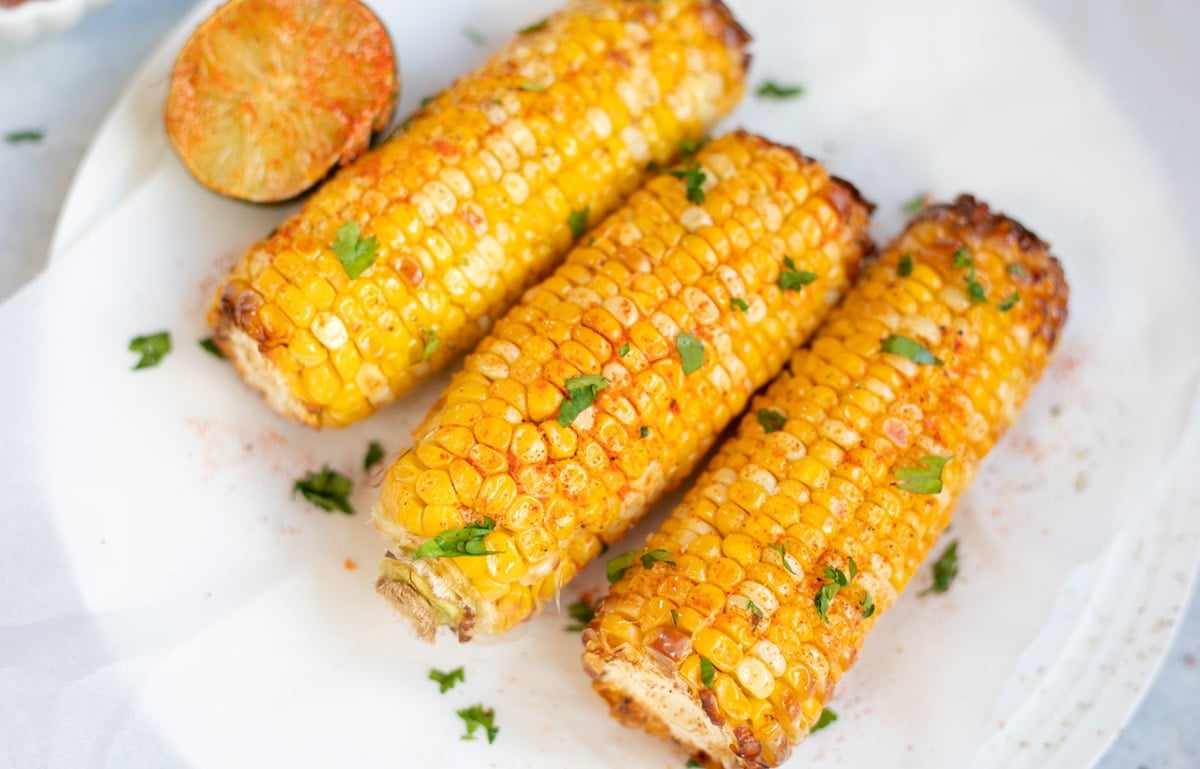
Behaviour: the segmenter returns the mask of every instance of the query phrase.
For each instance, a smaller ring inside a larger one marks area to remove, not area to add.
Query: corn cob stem
[[[679,742],[713,766],[754,768],[779,765],[806,735],[879,614],[891,606],[947,523],[954,504],[983,458],[1010,423],[1042,370],[1065,319],[1068,291],[1061,269],[1044,244],[1019,225],[964,197],[926,211],[873,263],[816,335],[751,409],[676,510],[648,540],[647,548],[669,551],[672,563],[634,564],[613,587],[584,634],[584,664],[618,719]],[[759,420],[760,409],[779,415],[780,419]]]
[[[618,538],[664,491],[677,484],[760,386],[770,379],[843,292],[867,249],[867,207],[852,188],[795,152],[743,132],[709,142],[695,157],[649,180],[623,207],[586,235],[554,274],[529,292],[477,347],[415,434],[415,446],[390,467],[373,520],[394,545],[382,565],[379,588],[430,640],[437,625],[449,625],[464,640],[476,633],[496,634],[531,616],[608,543]],[[421,557],[424,550],[461,547],[449,557]],[[813,282],[791,286],[787,280],[802,275]]]
[[[348,166],[320,188],[299,212],[263,241],[251,247],[220,287],[209,317],[217,344],[244,377],[280,413],[314,427],[346,425],[394,400],[480,338],[492,321],[562,256],[572,243],[573,217],[598,221],[643,179],[648,162],[668,163],[683,140],[697,141],[737,103],[743,91],[748,38],[718,0],[664,0],[652,4],[610,0],[577,0],[539,29],[522,35],[422,108],[391,140]],[[373,252],[365,271],[350,273],[338,256]]]

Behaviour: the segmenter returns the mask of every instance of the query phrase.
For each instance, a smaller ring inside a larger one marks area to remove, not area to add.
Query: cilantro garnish
[[[957,575],[958,571],[957,540],[950,543],[932,567],[934,580],[930,586],[918,595],[924,595],[931,592],[936,593],[945,593],[949,588],[951,583]]]
[[[711,688],[715,675],[715,669],[710,660],[702,656],[700,659],[700,673],[701,681],[705,687]]]
[[[535,92],[543,92],[546,90],[546,86],[531,82],[524,82],[519,87],[520,90]]]
[[[618,350],[618,357],[623,358],[627,356],[631,350],[631,346],[628,342],[624,342]]]
[[[900,489],[911,493],[928,494],[938,494],[944,489],[941,475],[944,467],[953,459],[953,455],[943,457],[928,455],[921,458],[920,467],[896,469],[895,475],[899,482],[892,484]]]
[[[436,352],[440,346],[440,340],[437,335],[436,329],[431,329],[421,328],[420,331],[423,337],[424,344],[421,357],[416,361],[414,365],[427,361]]]
[[[672,621],[672,625],[678,625],[679,617],[679,613],[675,610],[670,610],[670,614]]]
[[[833,599],[841,588],[848,587],[857,574],[857,567],[853,558],[849,558],[848,574],[834,567],[826,567],[824,571],[824,578],[829,581],[821,587],[816,595],[814,601],[819,615],[828,625],[829,621],[827,614]]]
[[[453,670],[447,672],[443,672],[433,668],[428,675],[429,679],[439,684],[439,689],[440,693],[445,693],[454,687],[456,683],[465,682],[465,677],[464,668],[461,666]]]
[[[685,765],[685,769],[703,769],[703,765],[694,759],[689,758],[687,763]]]
[[[782,430],[787,420],[785,415],[777,411],[764,408],[760,408],[757,413],[757,420],[767,434],[773,433]]]
[[[863,598],[860,604],[863,610],[863,618],[870,618],[874,613],[876,608],[873,599],[868,591],[864,589],[863,594]]]
[[[567,397],[562,403],[557,419],[558,423],[563,427],[569,427],[581,413],[595,402],[598,392],[608,387],[610,383],[608,379],[599,375],[587,374],[568,378],[564,384],[567,391]]]
[[[142,356],[132,370],[137,370],[154,367],[173,349],[169,332],[164,331],[136,337],[129,342],[128,350]]]
[[[385,453],[380,443],[376,441],[370,441],[363,463],[363,467],[364,471],[370,470],[375,465],[384,459]]]
[[[212,337],[209,337],[199,340],[198,344],[206,351],[212,355],[220,359],[226,359],[226,357],[217,345]]]
[[[818,276],[814,272],[798,269],[790,256],[785,256],[783,261],[784,267],[778,279],[778,284],[781,290],[800,291],[803,286],[816,280]]]
[[[487,44],[487,39],[480,31],[468,26],[464,26],[461,31],[468,40],[475,45],[481,47]]]
[[[905,213],[911,216],[916,215],[928,207],[930,199],[928,193],[921,193],[916,195],[912,198],[905,202],[902,208]]]
[[[801,95],[805,92],[803,86],[796,84],[786,85],[782,85],[770,80],[765,80],[758,88],[755,93],[759,98],[780,99],[786,99],[796,97]]]
[[[951,266],[956,269],[967,268],[968,272],[966,279],[968,293],[972,303],[978,303],[986,301],[986,294],[984,288],[976,279],[976,268],[973,260],[970,256],[968,250],[964,245],[954,253]]]
[[[1020,298],[1019,292],[1015,291],[998,304],[998,309],[1002,312],[1006,312],[1016,305]]]
[[[677,335],[676,345],[681,357],[683,371],[685,375],[689,375],[703,367],[705,360],[705,350],[702,342],[696,337],[690,333],[682,332]]]
[[[548,24],[549,19],[547,17],[518,30],[518,34],[525,35],[544,29]]]
[[[897,272],[900,277],[907,277],[911,275],[913,267],[913,263],[911,255],[905,253],[899,260]]]
[[[749,308],[749,305],[744,298],[734,297],[730,301],[731,309],[739,310],[743,312],[747,312]]]
[[[296,481],[293,487],[293,494],[299,492],[310,503],[326,511],[338,511],[349,515],[355,512],[348,500],[353,485],[349,478],[324,466],[320,472],[309,472],[303,479]]]
[[[952,256],[952,260],[951,267],[955,269],[969,268],[973,268],[974,264],[973,259],[970,257],[968,249],[964,246],[959,248]]]
[[[636,559],[640,561],[644,569],[649,570],[653,568],[654,564],[660,561],[670,566],[674,566],[675,562],[671,560],[674,556],[671,552],[661,548],[648,551],[642,550],[630,551],[614,557],[606,563],[606,574],[610,584],[614,583],[621,579],[624,575],[633,565]]]
[[[568,219],[568,223],[573,237],[577,238],[583,234],[586,230],[590,211],[590,207],[585,207],[584,209],[570,212]]]
[[[5,142],[10,144],[25,143],[36,143],[41,141],[44,137],[43,131],[38,130],[21,130],[5,134],[4,138]]]
[[[691,203],[702,204],[705,200],[705,193],[702,186],[707,177],[702,171],[699,163],[694,163],[689,167],[681,169],[673,169],[666,171],[671,175],[685,181],[687,198]]]
[[[650,433],[650,429],[645,424],[640,427],[639,433],[640,437],[644,439],[648,437]]]
[[[695,141],[684,139],[680,140],[678,147],[680,155],[684,157],[689,157],[696,154],[707,142],[707,137]]]
[[[592,604],[582,599],[580,599],[568,606],[568,614],[574,620],[573,624],[567,626],[566,630],[572,632],[580,632],[593,620],[595,613],[595,609]]]
[[[378,255],[378,244],[375,235],[362,240],[360,224],[354,221],[349,221],[337,230],[336,239],[330,246],[351,279],[356,279],[373,264]]]
[[[486,549],[485,537],[496,528],[496,520],[485,516],[481,522],[468,524],[463,527],[447,529],[422,543],[413,554],[413,559],[470,556],[483,556],[496,554],[502,551],[490,551]]]
[[[885,352],[902,356],[920,365],[929,365],[942,366],[945,362],[932,354],[932,352],[918,342],[908,337],[893,334],[884,339],[880,348]]]
[[[493,743],[500,729],[494,723],[495,713],[493,708],[484,708],[480,703],[455,712],[464,722],[467,731],[460,739],[465,740],[476,740],[475,732],[479,728],[485,729],[489,745]]]
[[[753,617],[752,624],[753,628],[757,628],[764,615],[762,611],[753,601],[748,599],[746,607]]]
[[[1028,276],[1028,273],[1023,265],[1015,263],[1007,265],[1007,272],[1011,275],[1024,278]]]
[[[810,734],[825,728],[838,719],[838,717],[834,711],[828,708],[823,708],[816,722],[810,730]]]
[[[780,543],[778,544],[769,544],[768,546],[777,552],[785,569],[791,574],[796,575],[795,571],[788,560],[786,550],[786,543]]]

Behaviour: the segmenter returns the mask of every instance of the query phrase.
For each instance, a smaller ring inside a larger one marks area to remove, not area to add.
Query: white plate
[[[57,235],[52,269],[0,310],[0,360],[32,362],[0,371],[0,419],[16,438],[0,449],[0,465],[14,477],[9,500],[28,517],[29,541],[46,538],[54,547],[20,549],[0,567],[0,579],[13,587],[0,644],[16,660],[0,680],[1,715],[0,740],[12,755],[50,766],[476,766],[679,766],[683,762],[659,741],[614,725],[578,668],[578,644],[553,611],[493,645],[420,645],[369,589],[381,542],[361,520],[327,516],[288,497],[291,480],[325,462],[351,472],[372,437],[396,451],[438,391],[436,382],[377,417],[346,431],[319,435],[278,421],[224,369],[195,348],[208,291],[238,250],[278,222],[285,209],[241,205],[206,193],[183,172],[158,129],[165,79],[178,46],[216,3],[209,0],[176,29],[142,69],[102,128],[77,177]],[[910,592],[880,622],[833,704],[841,720],[797,750],[792,767],[1090,767],[1132,711],[1162,658],[1200,558],[1197,483],[1187,472],[1200,464],[1198,269],[1165,172],[1100,79],[1043,15],[1014,3],[892,2],[878,0],[815,6],[744,0],[731,4],[756,39],[753,79],[802,80],[809,91],[795,102],[748,101],[730,121],[820,156],[879,204],[875,229],[881,240],[900,228],[902,202],[923,189],[942,197],[970,189],[1054,241],[1073,287],[1071,317],[1057,362],[960,507],[952,535],[961,541],[962,575],[945,597],[920,599]],[[401,114],[484,57],[461,30],[482,30],[493,46],[555,6],[552,2],[375,3],[396,42],[405,78]],[[160,368],[132,375],[122,347],[132,335],[170,327],[178,349]],[[454,710],[477,701],[496,706],[501,732],[496,744],[462,743]],[[26,575],[69,567],[74,589],[38,592]],[[425,674],[465,664],[467,683],[440,697]],[[595,566],[566,591],[564,604],[604,581]],[[358,474],[358,508],[371,504],[371,490]]]

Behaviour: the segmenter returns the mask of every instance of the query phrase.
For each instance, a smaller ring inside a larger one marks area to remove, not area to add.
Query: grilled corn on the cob
[[[713,767],[777,766],[812,727],[841,674],[851,665],[878,613],[891,606],[948,521],[957,495],[967,486],[979,462],[1010,423],[1041,372],[1065,319],[1068,290],[1061,269],[1042,242],[1014,222],[963,196],[955,204],[928,209],[870,266],[806,348],[790,361],[787,372],[756,399],[735,437],[724,444],[679,507],[646,544],[663,558],[633,565],[610,591],[584,635],[584,665],[619,720],[678,741]]]
[[[460,639],[502,632],[531,615],[693,466],[754,392],[774,375],[842,293],[867,249],[868,207],[852,188],[790,149],[738,132],[710,142],[693,158],[647,182],[619,210],[586,235],[554,274],[529,292],[469,357],[415,435],[415,448],[397,459],[386,476],[374,522],[394,543],[382,565],[379,591],[413,619],[418,631],[431,640],[438,624],[454,627]]]
[[[737,103],[744,89],[747,37],[719,0],[663,0],[654,3],[619,0],[577,0],[542,27],[522,35],[422,108],[396,136],[341,171],[271,236],[250,248],[219,288],[209,318],[217,345],[278,412],[314,427],[347,425],[393,400],[482,336],[491,322],[570,247],[575,222],[597,221],[641,181],[649,161],[667,163],[683,140],[697,141]],[[339,257],[355,264],[352,278]]]

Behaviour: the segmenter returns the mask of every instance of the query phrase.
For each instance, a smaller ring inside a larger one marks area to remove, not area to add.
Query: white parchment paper
[[[90,212],[96,223],[36,281],[0,307],[0,471],[4,478],[0,548],[0,758],[17,767],[680,766],[684,761],[662,742],[615,725],[579,668],[579,640],[553,610],[498,643],[423,645],[371,590],[382,543],[365,519],[375,491],[360,462],[370,439],[397,453],[445,380],[433,381],[390,410],[342,432],[315,433],[276,418],[224,366],[197,346],[212,287],[245,245],[277,224],[287,209],[236,204],[200,190],[155,135],[127,152],[158,159],[117,206]],[[1087,766],[1107,738],[1080,734],[1073,707],[1119,685],[1136,697],[1189,586],[1200,540],[1195,503],[1200,401],[1200,265],[1163,165],[1095,74],[1057,34],[1051,17],[1017,4],[953,2],[805,4],[745,0],[732,6],[756,39],[753,78],[806,83],[806,96],[790,103],[749,99],[731,121],[819,156],[879,204],[875,228],[881,241],[900,228],[902,202],[923,189],[942,199],[971,190],[1053,242],[1072,286],[1071,318],[1053,367],[960,506],[950,536],[960,541],[961,574],[948,595],[921,599],[910,591],[880,623],[833,704],[841,719],[799,749],[789,766],[987,767],[1053,755],[1056,766]],[[460,30],[483,30],[493,46],[552,7],[552,4],[375,2],[401,53],[409,106],[483,57]],[[290,494],[293,481],[325,463],[355,479],[355,517],[326,514]],[[176,349],[155,369],[133,372],[128,339],[157,330],[170,330]],[[497,708],[497,743],[462,742],[455,710],[478,702]],[[1108,674],[1100,669],[1106,631],[1152,658]],[[443,696],[426,675],[465,664],[467,681]],[[158,56],[143,75],[155,110],[170,57]],[[601,564],[564,591],[563,606],[604,583]],[[1147,586],[1145,605],[1110,601],[1113,589]],[[1117,725],[1127,710],[1108,704]]]

